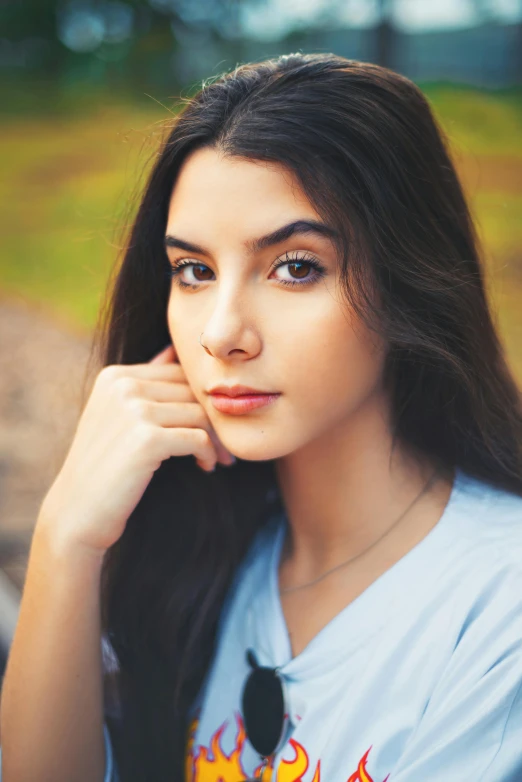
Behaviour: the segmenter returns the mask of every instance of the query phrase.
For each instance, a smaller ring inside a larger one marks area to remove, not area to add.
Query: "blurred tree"
[[[275,12],[268,0],[3,0],[0,2],[0,81],[3,89],[15,96],[20,78],[45,82],[48,87],[76,86],[78,83],[109,86],[110,89],[128,91],[138,98],[151,89],[174,90],[250,58],[256,31],[249,29],[247,34],[245,19],[251,9],[257,10],[257,17]],[[302,3],[309,10],[299,18],[299,4],[281,1],[281,15],[288,21],[287,32],[277,41],[281,52],[290,49],[306,49],[310,31],[312,46],[324,47],[322,33],[338,32],[339,18],[348,19],[348,0],[322,0],[318,3]],[[368,7],[378,10],[378,22],[367,36],[354,28],[350,40],[371,40],[365,57],[396,70],[403,52],[397,51],[398,34],[394,15],[397,5],[393,0],[374,0]],[[495,78],[504,72],[509,79],[515,67],[522,83],[522,19],[505,37],[507,49],[500,55]],[[502,16],[494,0],[471,0],[475,9],[475,18],[485,24],[500,20]],[[37,90],[35,100],[43,102],[46,98],[45,91]],[[442,62],[446,56],[442,46],[435,56]],[[487,59],[475,50],[473,62]],[[519,45],[513,46],[513,32],[518,32]],[[339,54],[346,51],[340,38]],[[20,98],[20,106],[28,104],[26,98]],[[502,40],[501,32],[493,40]],[[512,0],[519,3],[522,13],[522,0]]]
[[[495,0],[472,0],[475,15],[479,24],[486,25],[501,21],[499,20],[499,7]],[[522,0],[513,0],[518,6],[518,21],[514,23],[516,31],[515,39],[514,54],[516,62],[516,74],[518,83],[522,83]]]
[[[182,47],[187,36],[197,35],[210,41],[218,39],[229,45],[234,56],[234,50],[242,35],[240,23],[240,0],[104,0],[4,0],[0,5],[0,65],[8,77],[15,78],[23,72],[66,81],[83,77],[95,81],[116,79],[128,81],[135,85],[172,81],[172,54]],[[253,4],[261,0],[248,0]]]
[[[376,45],[375,62],[382,66],[394,69],[395,60],[394,55],[395,33],[395,28],[393,22],[393,0],[378,0],[379,14],[379,21],[375,30],[375,37]]]

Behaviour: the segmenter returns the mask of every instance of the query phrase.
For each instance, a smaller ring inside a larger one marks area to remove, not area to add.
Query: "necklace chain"
[[[314,585],[325,578],[329,575],[353,561],[365,553],[372,548],[394,529],[418,501],[428,490],[433,483],[438,474],[437,469],[432,475],[423,488],[406,509],[381,536],[374,541],[367,547],[357,554],[328,570],[315,579],[309,582],[280,590],[281,595]]]

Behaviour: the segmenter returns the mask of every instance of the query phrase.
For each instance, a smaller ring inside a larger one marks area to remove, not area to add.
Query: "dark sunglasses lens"
[[[242,695],[242,708],[246,731],[250,742],[256,751],[263,757],[267,757],[273,754],[280,742],[285,724],[285,709],[283,687],[280,679],[273,669],[264,667],[259,667],[251,672],[245,683]]]

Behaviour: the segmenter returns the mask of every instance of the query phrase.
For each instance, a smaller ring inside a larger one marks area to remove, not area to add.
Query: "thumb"
[[[154,364],[161,364],[174,363],[178,362],[178,358],[177,353],[173,344],[169,343],[166,347],[152,358],[149,363]]]

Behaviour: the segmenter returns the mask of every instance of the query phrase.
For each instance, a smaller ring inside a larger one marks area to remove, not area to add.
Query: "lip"
[[[275,392],[258,389],[239,384],[232,385],[234,386],[221,385],[215,386],[207,392],[211,395],[217,394],[232,397],[251,395],[256,396],[274,394]]]
[[[210,396],[213,405],[219,412],[235,415],[240,415],[245,414],[251,411],[268,405],[274,402],[281,395],[278,393],[270,393],[244,394],[233,397],[228,394],[223,394],[212,392]]]

